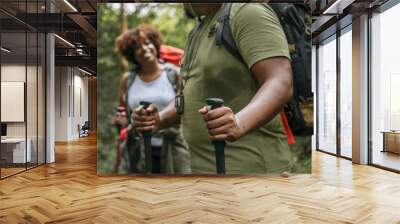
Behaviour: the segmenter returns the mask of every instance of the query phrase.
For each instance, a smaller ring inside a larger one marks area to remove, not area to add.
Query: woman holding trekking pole
[[[118,37],[116,41],[117,50],[132,66],[131,70],[123,75],[120,85],[119,94],[119,106],[125,108],[128,120],[133,121],[130,116],[140,107],[143,102],[148,102],[157,107],[163,109],[174,99],[177,92],[180,87],[179,68],[172,64],[163,62],[160,58],[160,47],[162,42],[159,32],[149,25],[139,25],[139,26],[125,32]],[[120,139],[121,143],[117,154],[121,155],[117,159],[117,169],[122,173],[140,173],[147,172],[161,174],[182,174],[190,172],[190,159],[186,144],[182,136],[179,125],[175,125],[167,129],[153,133],[149,145],[145,150],[145,142],[143,138],[144,134],[139,133],[133,128],[134,124],[125,122],[121,119],[114,119],[114,124],[126,126],[121,132]],[[149,166],[145,161],[145,152],[151,152],[150,159],[147,163],[151,163],[150,170],[146,170]]]

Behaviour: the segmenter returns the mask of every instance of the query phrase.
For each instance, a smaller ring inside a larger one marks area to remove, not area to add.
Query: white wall
[[[11,64],[7,64],[9,65],[2,65],[1,68],[1,81],[18,81],[25,82],[25,79],[26,69],[25,65]],[[24,122],[10,122],[8,123],[7,124],[7,137],[25,137],[25,126],[26,126]],[[1,110],[5,110],[8,108],[1,108]]]
[[[30,75],[33,71],[36,75],[36,67],[30,66],[25,67],[25,65],[11,64],[6,64],[1,66],[1,81],[8,82],[15,82],[13,81],[22,82],[26,82],[25,78],[26,74],[26,68]],[[25,122],[7,122],[7,137],[25,137],[25,126],[26,126]],[[30,92],[31,89],[27,89],[28,104],[32,102],[36,97],[36,89],[32,90],[34,92]],[[36,121],[37,118],[35,113],[27,113],[28,122]],[[36,125],[34,128],[32,123],[28,125],[28,129],[32,127],[36,130]],[[34,81],[29,80],[29,85],[36,85],[36,80],[34,83],[30,83]],[[7,108],[0,108],[3,110],[7,110]],[[36,100],[34,106],[36,109]],[[30,112],[32,111],[26,109]],[[29,132],[28,135],[29,138]]]
[[[2,65],[1,68],[1,81],[18,81],[25,82],[26,69],[25,65],[11,64],[7,64],[9,65]],[[23,122],[9,122],[11,123],[7,123],[7,136],[10,137],[25,137],[25,123]],[[1,110],[5,110],[8,108],[1,108]]]
[[[55,136],[55,141],[67,141],[79,138],[78,128],[78,124],[83,125],[85,121],[88,121],[88,78],[81,72],[78,69],[70,67],[56,67],[56,75],[55,108],[56,129]]]
[[[69,101],[68,92],[69,80],[68,71],[68,67],[56,67],[55,70],[55,127],[55,141],[64,141],[68,140],[68,115],[69,117],[68,110],[68,99]]]
[[[73,114],[72,125],[72,130],[71,134],[74,136],[78,136],[78,130],[77,128],[78,124],[83,125],[85,121],[88,121],[88,78],[87,76],[83,76],[81,75],[85,75],[79,71],[80,70],[74,69],[74,83],[73,81],[74,90],[73,92],[74,96],[72,96],[74,100],[74,107],[72,110]]]

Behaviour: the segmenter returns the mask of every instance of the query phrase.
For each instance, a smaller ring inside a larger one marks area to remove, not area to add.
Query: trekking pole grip
[[[139,104],[143,109],[147,109],[152,103],[147,101],[140,101]],[[143,134],[144,138],[146,136],[144,135],[149,136],[151,137],[151,131],[144,131]]]
[[[145,149],[145,165],[146,173],[151,173],[152,171],[152,157],[151,142],[152,132],[150,131],[145,131],[141,134],[143,134],[143,137]],[[151,104],[151,102],[144,101],[140,101],[139,104],[143,109],[147,109]]]
[[[212,143],[214,146],[215,151],[216,165],[217,173],[220,174],[224,174],[226,173],[225,168],[225,154],[224,152],[226,143],[224,142],[226,141],[219,141],[213,140]],[[209,110],[212,110],[223,106],[224,102],[222,99],[216,98],[207,98],[206,101],[207,106],[208,104]]]

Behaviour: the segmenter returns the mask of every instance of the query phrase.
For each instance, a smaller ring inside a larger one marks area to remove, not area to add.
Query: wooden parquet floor
[[[313,175],[294,175],[287,178],[276,176],[249,176],[219,177],[201,176],[179,177],[147,177],[117,176],[101,177],[96,175],[96,142],[94,136],[74,142],[57,145],[56,163],[40,167],[7,179],[0,181],[0,223],[155,223],[306,223],[369,223],[373,224],[400,223],[400,175],[368,166],[351,165],[351,162],[318,152],[313,153]]]
[[[21,172],[25,170],[25,167],[21,168],[1,168],[1,173],[2,177],[6,177],[12,175],[16,173]]]

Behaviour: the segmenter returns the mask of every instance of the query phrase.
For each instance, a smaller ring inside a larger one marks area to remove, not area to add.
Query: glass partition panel
[[[348,31],[341,35],[340,40],[340,119],[341,135],[340,139],[341,144],[340,148],[341,152],[341,155],[350,158],[352,157],[352,36],[351,27],[348,27]]]
[[[382,13],[374,15],[371,19],[372,39],[372,50],[371,99],[371,112],[372,162],[373,164],[397,170],[400,170],[400,102],[399,98],[400,94],[400,64],[398,60],[400,49],[398,42],[400,38],[400,30],[393,27],[398,27],[398,21],[400,21],[400,4],[399,4]]]
[[[26,33],[25,32],[2,32],[1,37],[2,54],[1,59],[1,120],[2,128],[1,151],[2,166],[1,170],[2,178],[22,171],[26,169],[26,162],[31,162],[31,158],[32,152],[27,144],[26,137],[26,100],[26,79],[27,69],[26,62],[27,58],[26,45]]]
[[[37,80],[38,84],[37,88],[38,92],[38,106],[37,104],[38,112],[37,110],[38,116],[38,144],[37,142],[38,148],[38,164],[42,164],[45,163],[45,125],[45,86],[46,88],[45,81],[45,62],[46,58],[45,45],[46,44],[45,35],[39,32],[38,39],[39,37],[38,46],[38,73]]]
[[[31,154],[31,161],[27,164],[28,168],[37,166],[39,154],[38,153],[38,99],[39,95],[38,88],[39,64],[39,32],[35,29],[27,29],[27,51],[28,55],[27,68],[27,100],[26,98],[27,106],[27,137],[28,149],[30,146]],[[34,24],[38,24],[38,18],[37,14],[41,12],[41,5],[39,1],[29,1],[27,6],[26,11]]]
[[[25,1],[27,0],[1,0],[0,3],[0,54],[0,79],[1,83],[0,87],[1,91],[0,106],[1,115],[0,117],[2,137],[0,147],[0,178],[4,178],[32,167],[45,163],[45,86],[46,43],[45,34],[41,31],[34,27],[36,23],[32,20],[39,19],[37,14],[46,12],[46,0]],[[23,21],[28,21],[33,22],[30,26]]]
[[[37,120],[38,112],[38,106],[37,108],[38,100],[38,80],[38,44],[38,36],[36,32],[28,32],[27,35],[28,40],[27,42],[28,44],[27,49],[28,47],[27,76],[27,80],[26,84],[27,88],[26,101],[27,105],[26,109],[27,113],[27,149],[31,151],[30,156],[30,160],[27,165],[28,167],[32,167],[37,165],[38,161],[38,143],[37,139],[38,125],[38,118]]]
[[[318,97],[318,133],[318,149],[324,151],[332,153],[336,153],[336,40],[334,35],[325,43],[319,45],[318,52]]]

